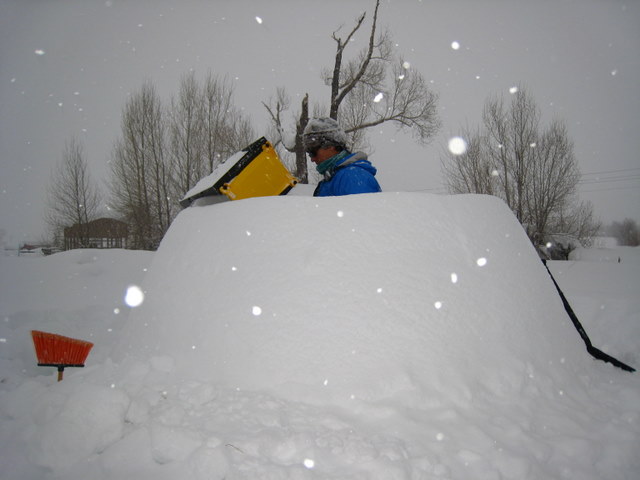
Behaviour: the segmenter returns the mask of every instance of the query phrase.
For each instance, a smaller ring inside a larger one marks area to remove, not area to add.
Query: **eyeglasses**
[[[307,154],[311,157],[315,157],[318,153],[318,151],[323,147],[318,146],[316,147],[315,147],[307,149]]]
[[[315,157],[318,153],[318,152],[323,146],[323,138],[316,135],[311,134],[311,135],[308,134],[304,136],[303,141],[306,149],[306,153],[311,157]]]

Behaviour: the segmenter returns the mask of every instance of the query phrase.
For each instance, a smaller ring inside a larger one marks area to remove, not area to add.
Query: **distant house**
[[[64,228],[64,249],[69,250],[79,248],[127,248],[128,224],[118,220],[110,218],[101,218],[84,224],[76,224],[70,227]]]

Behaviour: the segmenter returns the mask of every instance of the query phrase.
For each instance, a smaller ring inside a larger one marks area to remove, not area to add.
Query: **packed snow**
[[[421,193],[385,193],[328,198],[289,195],[193,206],[180,213],[155,253],[118,250],[76,250],[48,256],[0,256],[0,478],[15,479],[364,479],[636,479],[640,470],[640,384],[637,376],[590,357],[566,313],[547,272],[513,215],[502,202],[490,196],[439,196]],[[548,263],[596,347],[635,367],[640,366],[639,248],[578,250],[571,261]],[[84,368],[66,369],[63,382],[57,382],[55,367],[38,367],[29,332],[32,328],[95,342]],[[124,298],[138,287],[140,306],[129,306]]]
[[[246,155],[246,151],[241,150],[225,160],[216,166],[212,173],[204,177],[197,182],[195,186],[188,191],[181,200],[182,201],[190,198],[195,195],[213,187],[234,165]]]

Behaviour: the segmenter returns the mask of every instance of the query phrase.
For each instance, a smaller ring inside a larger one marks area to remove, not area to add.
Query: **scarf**
[[[328,172],[331,173],[336,164],[351,154],[348,150],[344,150],[326,160],[320,164],[316,166],[316,170],[323,175]]]

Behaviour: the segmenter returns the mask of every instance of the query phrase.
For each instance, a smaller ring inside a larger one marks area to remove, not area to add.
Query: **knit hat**
[[[334,146],[343,149],[347,149],[347,136],[345,132],[340,126],[337,121],[331,118],[323,117],[319,118],[313,118],[308,121],[303,133],[303,144],[307,152],[321,148]]]

